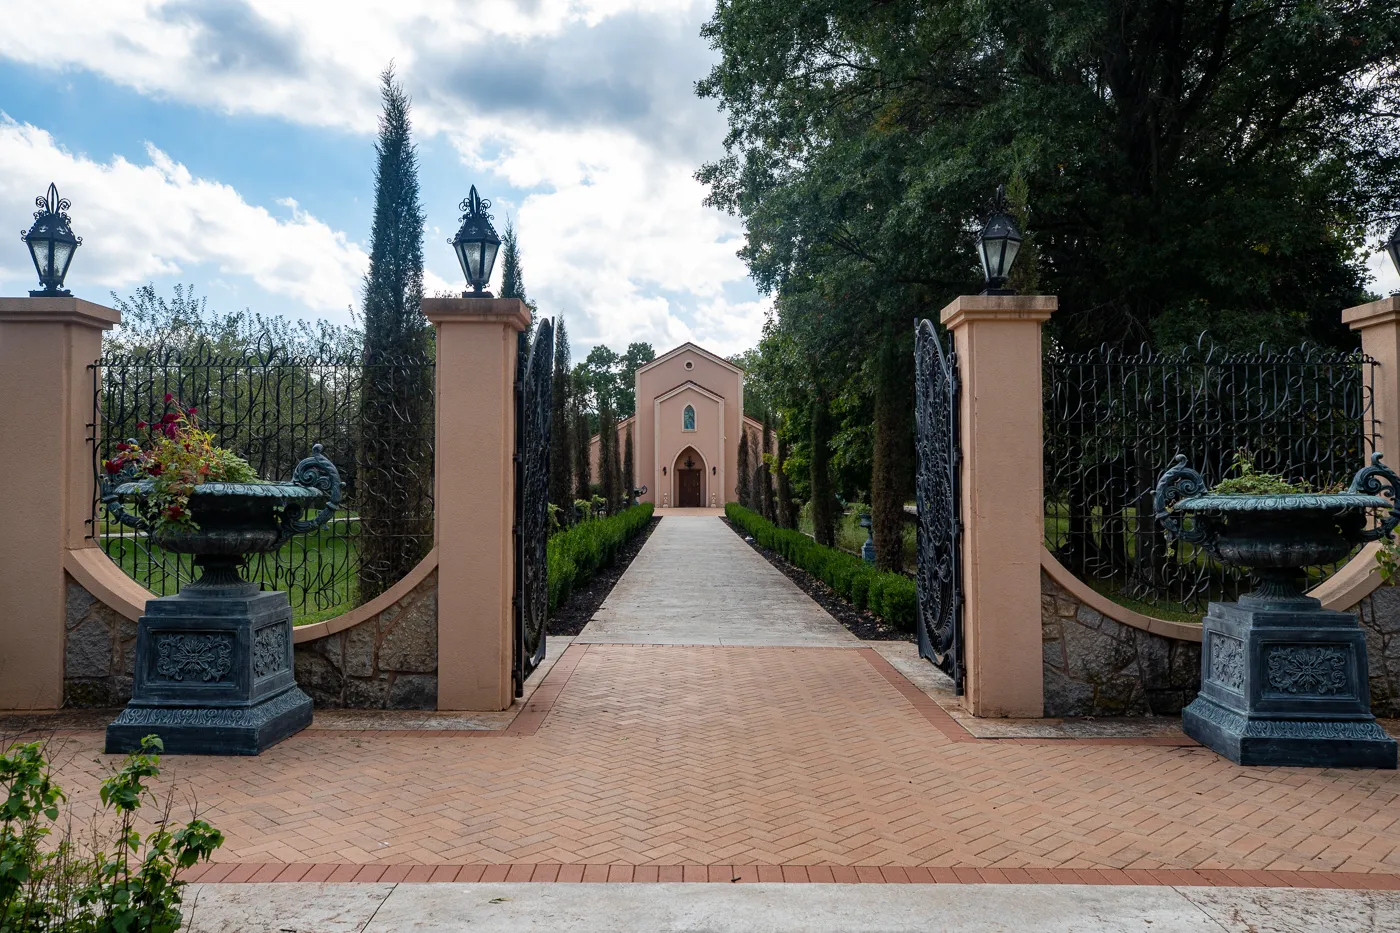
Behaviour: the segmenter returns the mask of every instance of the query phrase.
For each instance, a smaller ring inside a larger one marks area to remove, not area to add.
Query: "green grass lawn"
[[[358,605],[358,562],[355,541],[346,535],[351,521],[337,516],[329,526],[313,534],[295,537],[275,553],[255,557],[244,569],[245,577],[267,589],[286,589],[292,606],[294,625],[310,624],[335,617]],[[149,542],[145,535],[117,537],[114,532],[101,540],[103,549],[126,574],[158,595],[172,595],[196,573],[190,556],[167,552]]]

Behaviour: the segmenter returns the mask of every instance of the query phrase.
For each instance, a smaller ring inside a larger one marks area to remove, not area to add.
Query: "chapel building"
[[[627,430],[633,431],[635,486],[647,488],[638,501],[654,503],[658,508],[693,507],[720,508],[737,498],[738,470],[738,445],[741,430],[750,431],[751,469],[761,449],[761,423],[743,414],[744,370],[689,341],[637,369],[635,380],[636,413],[618,423],[618,450],[623,452]],[[594,435],[590,442],[591,479],[598,482],[599,437]]]

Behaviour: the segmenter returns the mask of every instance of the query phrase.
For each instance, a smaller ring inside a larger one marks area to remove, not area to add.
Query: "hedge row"
[[[759,546],[773,550],[790,563],[812,574],[858,608],[870,610],[899,630],[914,632],[918,613],[914,581],[901,574],[878,571],[858,557],[837,549],[820,545],[801,531],[780,528],[753,511],[734,503],[726,504],[727,517],[754,538]]]
[[[644,528],[652,517],[655,505],[646,503],[627,508],[611,516],[586,520],[550,537],[547,546],[547,560],[549,607],[552,611],[565,601],[575,588],[588,582],[598,570],[611,564],[622,546]]]

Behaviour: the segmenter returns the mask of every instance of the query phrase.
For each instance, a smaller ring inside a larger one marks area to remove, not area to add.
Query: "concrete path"
[[[1347,933],[1400,930],[1400,892],[1300,889],[1107,886],[674,884],[327,884],[192,885],[185,903],[192,933],[251,933],[281,931],[300,933],[384,933],[470,930],[479,933],[518,933],[548,930],[552,933],[788,933],[1026,933],[1070,933]]]
[[[747,545],[715,515],[676,515],[668,512],[591,621],[576,639],[576,643],[756,646],[854,646],[860,642],[793,583]]]

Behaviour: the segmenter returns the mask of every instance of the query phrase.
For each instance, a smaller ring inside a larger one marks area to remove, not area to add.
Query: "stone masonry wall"
[[[130,700],[133,680],[137,624],[102,603],[71,577],[66,577],[66,626],[64,685],[64,706],[69,707],[115,707],[124,705]]]
[[[1200,690],[1200,644],[1155,635],[1110,619],[1080,602],[1042,571],[1042,622],[1046,716],[1176,715]],[[1367,638],[1372,711],[1382,718],[1400,717],[1400,589],[1383,586],[1350,610],[1357,613]]]
[[[298,685],[311,696],[316,706],[367,709],[435,709],[437,701],[437,571],[433,572],[400,601],[360,624],[332,635],[295,645],[295,674]]]
[[[1201,644],[1171,639],[1120,623],[1083,604],[1042,571],[1042,630],[1046,717],[1177,715],[1199,692]]]

